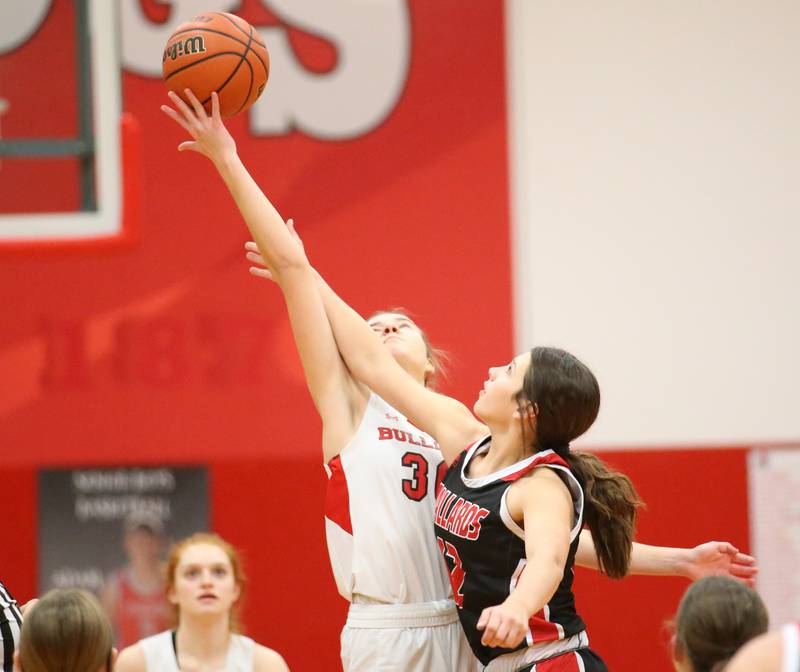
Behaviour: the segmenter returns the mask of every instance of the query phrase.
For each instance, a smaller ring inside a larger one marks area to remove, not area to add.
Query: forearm
[[[530,618],[541,610],[553,596],[563,576],[563,563],[559,564],[558,559],[553,557],[533,557],[527,564],[516,586],[512,591],[507,599],[508,602],[513,602],[521,606]]]
[[[687,576],[687,571],[688,549],[653,546],[634,542],[632,547],[631,560],[628,575],[638,575]],[[580,535],[578,550],[575,559],[575,564],[582,567],[599,571],[600,567],[592,536],[589,530],[583,529]]]
[[[292,238],[280,214],[263,192],[249,173],[235,152],[229,152],[213,162],[232,196],[250,232],[278,282],[282,272],[291,267],[308,264],[303,250]]]
[[[686,566],[688,549],[656,546],[634,542],[633,545],[629,570],[629,575],[686,576]]]

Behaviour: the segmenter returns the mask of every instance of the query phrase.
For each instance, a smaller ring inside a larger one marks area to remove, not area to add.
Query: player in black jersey
[[[356,376],[439,441],[449,468],[438,495],[435,518],[438,543],[447,563],[462,625],[475,655],[490,670],[522,670],[536,662],[538,670],[606,670],[601,660],[589,649],[584,624],[575,609],[572,591],[572,570],[580,531],[585,524],[591,530],[601,570],[618,579],[628,572],[639,499],[626,476],[609,472],[597,457],[570,451],[569,443],[592,426],[599,409],[599,387],[593,373],[573,355],[554,348],[537,348],[518,356],[506,366],[493,368],[473,409],[481,424],[461,403],[420,387],[380,350],[380,344],[353,311],[323,286],[327,312],[347,365]]]

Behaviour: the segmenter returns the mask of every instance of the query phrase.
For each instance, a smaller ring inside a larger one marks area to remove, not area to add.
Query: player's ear
[[[675,669],[680,671],[684,669],[685,654],[682,647],[678,643],[676,633],[673,633],[669,641],[669,648]]]
[[[536,404],[526,401],[512,413],[515,419],[522,419],[531,424],[535,422],[535,419],[538,412],[538,408]]]
[[[423,378],[426,384],[434,375],[436,370],[433,364],[430,360],[427,360],[426,365],[424,371],[424,376]]]

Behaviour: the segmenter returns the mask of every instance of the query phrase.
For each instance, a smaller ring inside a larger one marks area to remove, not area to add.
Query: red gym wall
[[[320,426],[304,386],[280,295],[270,284],[250,278],[242,251],[247,232],[220,180],[204,158],[174,151],[185,134],[159,111],[166,94],[160,81],[128,72],[124,76],[124,108],[140,122],[143,160],[141,215],[134,240],[118,246],[65,250],[0,251],[0,370],[3,380],[0,392],[0,510],[5,511],[1,579],[23,600],[35,595],[37,566],[36,471],[41,466],[88,465],[208,464],[213,528],[243,550],[251,583],[244,620],[251,635],[282,652],[293,669],[337,669],[339,633],[347,606],[336,594],[327,561],[321,516],[325,483],[319,452]],[[333,286],[361,312],[399,304],[413,311],[434,342],[454,354],[446,391],[471,403],[489,367],[512,356],[512,328],[503,6],[501,2],[408,2],[412,36],[410,70],[400,101],[382,124],[363,136],[334,143],[297,133],[256,137],[243,116],[228,123],[246,163],[283,215],[294,217],[312,259]],[[633,477],[649,507],[642,515],[641,539],[676,546],[722,537],[748,548],[745,452],[741,451],[611,452],[607,459]],[[617,584],[581,571],[576,591],[594,646],[615,670],[670,670],[661,635],[661,622],[672,614],[685,584],[682,580],[635,578]],[[39,39],[67,52],[72,3],[55,0],[50,15],[29,44],[2,58],[2,94],[22,100],[3,119],[3,136],[22,137],[53,132],[69,136],[75,129],[72,70],[65,66],[44,72],[30,49]],[[74,208],[75,165],[68,162],[4,161],[0,178],[2,212]],[[288,27],[296,56],[308,69],[323,74],[335,65],[335,50],[322,38]],[[241,15],[258,25],[283,25],[261,2],[243,2]],[[164,7],[151,0],[140,2],[152,22],[165,21]]]

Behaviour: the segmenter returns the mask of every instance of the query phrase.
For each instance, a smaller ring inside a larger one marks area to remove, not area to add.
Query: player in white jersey
[[[212,96],[213,115],[209,116],[193,98],[191,108],[174,95],[169,96],[178,111],[165,106],[161,108],[193,137],[179,148],[198,152],[210,158],[225,182],[274,275],[262,270],[281,286],[311,396],[323,422],[323,456],[329,475],[326,522],[331,561],[339,592],[352,603],[342,638],[342,657],[345,670],[467,670],[476,665],[461,634],[442,561],[437,555],[432,526],[436,471],[441,460],[431,437],[407,424],[405,418],[351,376],[340,355],[319,293],[296,281],[306,270],[296,257],[297,244],[282,219],[247,172],[236,152],[235,144],[218,115],[216,96]],[[633,569],[642,573],[699,575],[709,571],[728,571],[741,562],[742,572],[748,573],[747,560],[728,544],[714,542],[691,550],[642,547],[634,550]],[[426,385],[436,367],[424,333],[405,315],[389,311],[376,316],[369,322],[400,365],[421,385]],[[590,535],[581,541],[577,563],[598,568]],[[251,245],[250,253],[261,259]]]
[[[244,580],[238,554],[232,546],[214,534],[199,533],[172,546],[167,564],[167,597],[173,608],[178,628],[148,637],[122,651],[114,668],[115,672],[178,672],[182,670],[210,669],[228,672],[288,672],[288,667],[279,654],[235,632],[238,627],[237,605],[242,595]]]
[[[474,670],[474,660],[463,639],[445,567],[438,557],[432,524],[437,469],[443,461],[436,443],[375,394],[370,394],[355,436],[325,465],[330,476],[326,509],[326,530],[331,563],[339,592],[351,602],[346,626],[342,634],[342,661],[345,670]],[[376,315],[372,324],[404,324],[407,319],[398,314]],[[390,331],[390,339],[399,340],[398,332]]]
[[[342,660],[345,671],[389,669],[408,672],[436,670],[473,671],[476,663],[462,634],[445,567],[438,556],[432,527],[436,469],[442,460],[434,442],[351,377],[340,356],[321,301],[318,295],[311,301],[294,301],[288,310],[295,340],[302,362],[308,387],[323,424],[323,459],[330,476],[326,510],[326,526],[331,563],[339,592],[351,603],[346,626],[342,634]],[[434,374],[435,360],[423,334],[406,315],[388,313],[376,316],[372,323],[401,365],[423,385]],[[261,216],[275,214],[283,229],[284,224],[235,156],[235,146],[220,120],[215,120],[215,138],[223,142],[208,151],[249,224]],[[193,114],[178,98],[170,98],[182,113],[166,112],[191,133],[186,114]],[[197,143],[187,143],[184,148],[199,149]]]
[[[144,656],[147,670],[157,670],[161,672],[179,672],[176,633],[172,631],[165,631],[141,640],[138,644]],[[249,671],[254,669],[254,658],[255,642],[248,637],[232,634],[228,646],[225,661],[224,672],[230,672]]]
[[[725,669],[725,672],[800,672],[800,623],[788,623],[778,630],[753,639],[740,650]]]

